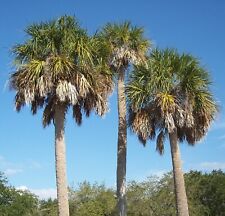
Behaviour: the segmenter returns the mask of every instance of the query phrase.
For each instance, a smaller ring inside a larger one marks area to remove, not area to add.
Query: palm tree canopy
[[[128,67],[129,64],[138,64],[144,60],[149,47],[150,43],[144,36],[144,29],[136,26],[132,26],[130,22],[125,22],[120,24],[108,23],[99,34],[100,38],[105,42],[106,46],[108,46],[109,65],[116,71],[122,67]]]
[[[68,16],[64,16],[59,19],[43,23],[30,25],[25,31],[28,35],[28,39],[24,43],[16,45],[13,49],[13,53],[15,56],[15,62],[16,70],[11,76],[10,81],[12,89],[16,90],[15,103],[17,111],[20,111],[21,107],[27,104],[31,104],[31,109],[33,114],[37,113],[38,108],[44,107],[43,122],[44,127],[50,123],[54,116],[55,106],[59,103],[66,105],[66,111],[71,105],[73,108],[73,115],[77,123],[80,124],[82,119],[82,109],[88,116],[92,110],[96,110],[97,114],[102,115],[107,111],[107,98],[108,94],[112,89],[112,82],[109,70],[101,59],[101,54],[98,50],[98,41],[93,37],[88,36],[86,31],[82,29],[76,21],[74,17]]]
[[[164,142],[166,135],[176,129],[180,141],[186,140],[189,144],[193,144],[201,139],[207,132],[211,122],[214,118],[217,111],[217,106],[209,88],[211,83],[209,73],[202,67],[197,59],[190,55],[184,54],[180,55],[174,50],[169,49],[163,50],[156,49],[151,52],[146,65],[142,65],[136,66],[130,76],[129,82],[127,86],[127,92],[129,108],[129,125],[133,131],[137,134],[141,142],[145,144],[148,139],[153,139],[157,133],[157,150],[162,154],[164,149]]]

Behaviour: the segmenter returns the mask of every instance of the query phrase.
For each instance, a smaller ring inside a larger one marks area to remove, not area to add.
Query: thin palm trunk
[[[173,167],[174,185],[176,200],[176,204],[177,216],[189,216],[188,204],[187,199],[185,187],[184,176],[183,176],[181,160],[179,147],[178,143],[177,132],[175,129],[175,131],[169,134],[170,143],[171,149],[172,161]]]
[[[56,170],[56,177],[57,189],[58,209],[58,215],[61,216],[69,216],[69,212],[68,193],[67,185],[66,166],[66,153],[64,135],[64,131],[65,111],[65,107],[61,105],[56,106],[55,115],[55,150]]]
[[[118,79],[118,115],[119,119],[118,132],[118,139],[117,160],[117,197],[118,201],[117,205],[118,211],[119,216],[125,216],[127,215],[126,208],[126,165],[127,143],[127,135],[126,114],[126,104],[125,89],[125,85],[124,78],[125,74],[124,69],[119,70]]]

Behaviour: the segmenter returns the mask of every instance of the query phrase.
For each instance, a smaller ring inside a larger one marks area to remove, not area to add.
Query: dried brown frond
[[[82,115],[81,108],[82,108],[80,104],[77,103],[77,104],[73,106],[73,117],[78,125],[80,126],[82,122]]]
[[[164,152],[164,145],[165,135],[164,131],[162,131],[158,134],[156,142],[156,151],[158,151],[161,156]]]

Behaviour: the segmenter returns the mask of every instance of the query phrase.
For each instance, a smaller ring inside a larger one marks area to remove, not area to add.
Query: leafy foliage
[[[114,196],[114,192],[112,189],[108,189],[103,185],[96,185],[98,184],[91,185],[87,182],[82,182],[84,183],[80,184],[78,190],[72,190],[71,188],[70,199],[70,205],[71,215],[86,216],[112,216],[116,205],[116,201]]]
[[[17,190],[13,187],[12,186],[8,186],[6,178],[4,177],[2,173],[0,173],[0,215],[3,216],[19,216],[23,215],[24,216],[38,216],[38,200],[36,196],[32,194],[28,191],[23,191]]]
[[[149,40],[145,39],[144,34],[144,29],[136,26],[132,26],[130,22],[123,22],[125,23],[118,24],[112,23],[108,23],[98,35],[101,40],[105,46],[106,53],[108,58],[108,62],[111,68],[114,72],[118,72],[122,68],[126,70],[130,64],[135,65],[145,61],[146,53],[150,45]]]
[[[176,216],[175,198],[173,190],[174,187],[173,182],[172,173],[167,173],[162,177],[152,176],[143,181],[139,182],[133,181],[128,184],[127,196],[128,200],[128,216]],[[219,170],[208,173],[204,173],[197,171],[191,171],[185,174],[185,180],[189,205],[190,215],[199,216],[224,216],[225,208],[225,173]],[[96,184],[92,185],[87,182],[82,182],[77,189],[70,188],[70,212],[71,216],[77,215],[82,216],[88,215],[95,216],[116,216],[115,208],[116,206],[115,191],[102,185]],[[12,187],[7,185],[7,181],[1,173],[0,178],[0,212],[2,216],[57,216],[57,200],[44,200],[38,201],[36,197],[27,191],[19,191]]]
[[[106,61],[111,69],[112,73],[117,79],[118,107],[118,115],[119,119],[118,126],[118,150],[117,154],[118,158],[117,163],[117,200],[118,214],[122,215],[126,215],[126,153],[127,132],[126,113],[126,105],[125,82],[125,73],[129,73],[129,66],[131,66],[145,62],[145,58],[149,45],[149,41],[144,38],[144,32],[143,28],[133,27],[130,22],[125,22],[120,24],[114,24],[108,23],[98,35],[98,37],[104,44],[107,56]]]
[[[41,200],[39,204],[39,212],[41,216],[56,216],[58,211],[57,208],[57,200],[47,199],[49,200]]]
[[[148,59],[147,65],[142,65],[136,66],[130,76],[130,80],[127,87],[127,91],[129,107],[129,125],[133,131],[137,134],[140,141],[145,144],[148,139],[154,139],[157,133],[157,145],[156,149],[162,154],[164,149],[164,143],[167,133],[177,130],[179,141],[186,141],[192,145],[203,137],[207,132],[211,122],[214,118],[217,111],[217,107],[209,88],[211,82],[207,71],[202,67],[197,59],[190,55],[184,54],[180,55],[174,50],[167,49],[163,50],[154,49],[151,53]]]
[[[17,111],[20,111],[21,107],[26,104],[30,104],[32,113],[35,115],[38,109],[44,107],[43,120],[44,127],[51,123],[53,119],[56,104],[64,104],[66,111],[71,105],[74,111],[73,116],[80,126],[82,119],[82,111],[88,116],[93,109],[101,116],[107,111],[107,96],[112,90],[112,83],[110,74],[108,69],[102,60],[100,50],[96,48],[98,41],[93,37],[89,37],[84,29],[82,29],[73,17],[68,16],[64,16],[56,20],[49,22],[31,25],[25,30],[29,38],[22,44],[18,44],[12,49],[15,56],[15,62],[16,70],[11,76],[11,86],[16,92],[15,103]]]

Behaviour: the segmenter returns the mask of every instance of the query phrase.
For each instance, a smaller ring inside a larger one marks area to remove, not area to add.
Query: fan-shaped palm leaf
[[[151,133],[153,128],[157,134],[156,148],[161,155],[164,151],[164,142],[167,134],[169,135],[172,155],[176,190],[177,211],[179,216],[188,215],[188,208],[184,185],[183,175],[181,169],[181,164],[179,153],[179,147],[176,140],[185,141],[192,145],[205,136],[214,118],[217,111],[217,107],[214,99],[210,91],[209,86],[211,83],[208,72],[201,66],[199,61],[190,55],[180,55],[174,50],[167,49],[162,51],[156,49],[150,54],[147,65],[140,65],[135,67],[127,86],[127,91],[129,107],[129,125],[133,132],[136,133],[140,141],[145,144],[148,139],[152,139]]]
[[[73,107],[73,116],[79,126],[82,121],[82,111],[89,115],[92,110],[102,116],[107,110],[107,98],[113,87],[111,75],[107,66],[101,58],[101,54],[95,39],[87,35],[86,31],[80,28],[79,24],[75,21],[74,17],[64,16],[56,20],[49,22],[31,25],[25,30],[29,37],[23,44],[18,44],[12,49],[15,56],[16,71],[10,76],[11,88],[16,91],[15,104],[18,112],[26,104],[30,104],[32,113],[35,115],[38,109],[44,107],[43,118],[43,127],[47,126],[54,120],[56,135],[56,158],[58,202],[59,216],[68,216],[69,214],[67,191],[66,174],[65,168],[64,125],[65,116],[70,106]]]

